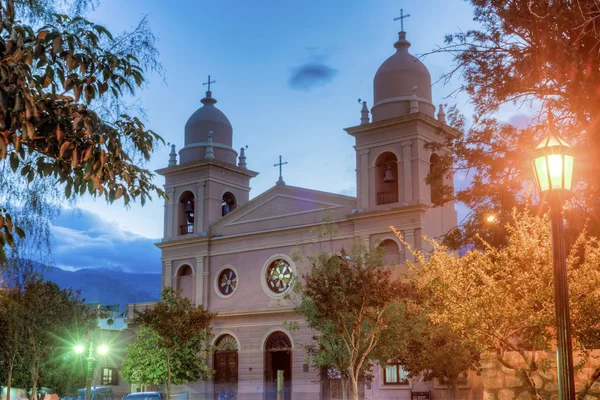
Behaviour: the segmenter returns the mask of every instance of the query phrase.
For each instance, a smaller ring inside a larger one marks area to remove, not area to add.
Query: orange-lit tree
[[[453,168],[470,174],[471,184],[456,194],[456,199],[466,204],[473,212],[461,228],[453,230],[446,241],[455,248],[465,244],[479,245],[474,238],[477,233],[493,245],[505,245],[504,224],[510,220],[510,209],[528,204],[542,204],[535,193],[529,153],[545,133],[545,113],[549,110],[554,113],[559,132],[575,149],[579,167],[575,177],[577,181],[575,195],[566,214],[570,244],[574,241],[583,220],[590,219],[589,230],[596,235],[600,232],[600,219],[595,217],[600,210],[600,166],[596,161],[600,155],[600,60],[597,50],[600,41],[598,0],[583,0],[571,2],[518,0],[507,2],[487,0],[469,0],[474,9],[474,20],[480,24],[477,29],[446,35],[444,47],[437,51],[450,53],[454,58],[454,63],[446,78],[461,76],[462,85],[460,89],[469,95],[476,109],[470,124],[454,109],[449,113],[449,123],[463,131],[463,135],[447,142],[455,158],[446,160],[446,170]],[[531,119],[523,118],[518,127],[498,120],[498,110],[504,106],[526,109],[531,104],[542,111]],[[495,213],[500,223],[488,224],[485,218],[490,213]]]

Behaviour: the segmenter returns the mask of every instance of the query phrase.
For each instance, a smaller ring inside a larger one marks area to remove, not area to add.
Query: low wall
[[[506,367],[493,355],[483,357],[481,364],[482,370],[481,374],[484,392],[483,400],[535,400],[528,389],[528,385],[517,371]],[[551,400],[556,399],[558,393],[556,359],[556,352],[527,352],[528,357],[534,355],[540,368],[530,375],[540,396],[544,399]],[[583,366],[575,369],[575,389],[578,394],[585,386],[594,372],[600,365],[600,350],[595,350]],[[516,352],[505,353],[503,360],[519,367],[525,367],[526,365],[522,357]],[[584,400],[591,400],[600,399],[600,380],[597,380],[590,388]],[[574,365],[580,364],[581,358],[574,356]],[[541,368],[542,364],[548,365],[546,369]]]

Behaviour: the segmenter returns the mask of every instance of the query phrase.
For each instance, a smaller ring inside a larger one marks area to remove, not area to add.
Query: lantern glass
[[[553,154],[549,155],[537,157],[534,161],[534,167],[537,181],[541,192],[559,189],[571,190],[574,158],[569,155]]]
[[[550,182],[548,176],[546,157],[542,156],[535,159],[534,164],[534,168],[539,187],[541,192],[546,191],[550,189]]]

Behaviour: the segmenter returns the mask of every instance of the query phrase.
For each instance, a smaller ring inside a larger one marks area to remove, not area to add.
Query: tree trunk
[[[454,380],[451,380],[451,399],[453,400],[457,400],[458,396],[458,388],[457,384],[456,379],[452,379]]]
[[[31,396],[30,400],[37,400],[37,386],[39,374],[39,360],[35,359],[34,359],[31,372],[32,374],[32,381]]]
[[[343,372],[341,377],[342,395],[342,400],[347,400],[347,382],[345,377],[342,375],[344,375]]]
[[[355,400],[359,400],[358,383],[358,377],[356,377],[353,371],[350,375],[351,376],[351,380],[353,392],[353,399]],[[359,373],[355,374],[358,375],[358,374]]]
[[[11,394],[10,396],[12,384],[12,376],[14,361],[14,357],[10,357],[9,359],[8,366],[7,386],[7,395],[6,400],[11,400]]]
[[[171,377],[170,358],[170,350],[168,347],[166,350],[167,371],[167,386],[166,390],[167,400],[171,399],[170,398],[171,390]]]

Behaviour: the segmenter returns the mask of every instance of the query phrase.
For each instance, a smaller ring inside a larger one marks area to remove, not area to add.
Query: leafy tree
[[[148,383],[157,382],[166,382],[167,398],[171,394],[171,383],[182,383],[195,381],[201,378],[206,380],[212,375],[205,363],[209,349],[208,343],[212,336],[210,323],[215,314],[207,312],[202,305],[194,306],[188,298],[180,296],[179,292],[170,287],[164,287],[161,294],[161,300],[151,309],[144,310],[135,314],[134,322],[147,329],[141,332],[142,336],[127,351],[127,374],[137,381],[136,364],[145,356],[151,357],[154,361],[163,356],[163,361],[157,363],[154,368],[145,368],[146,362],[142,365],[140,381],[144,380]]]
[[[104,28],[78,16],[74,18],[64,14],[49,15],[56,3],[50,0],[18,1],[8,0],[0,4],[0,114],[0,161],[6,160],[14,177],[28,184],[38,179],[48,179],[60,183],[65,197],[71,198],[88,193],[94,196],[102,196],[110,203],[122,197],[126,205],[138,198],[142,205],[150,198],[151,191],[163,196],[164,192],[152,183],[153,174],[139,164],[148,159],[162,138],[146,128],[140,119],[124,112],[121,100],[125,94],[132,94],[144,84],[144,67],[158,69],[153,36],[142,38],[149,31],[144,21],[132,32],[114,37]],[[14,226],[14,213],[5,204],[0,210],[0,263],[6,263],[4,245],[14,246],[14,232],[22,236],[23,232]],[[33,20],[47,21],[44,26],[34,28],[22,22],[17,15],[19,11]],[[83,9],[94,4],[93,0],[77,0],[65,2]],[[16,204],[15,212],[22,205]]]
[[[427,316],[427,312],[421,308],[419,312],[412,318],[410,327],[411,332],[407,345],[401,348],[402,352],[397,356],[397,360],[409,374],[409,377],[420,376],[426,381],[437,381],[451,389],[453,398],[457,398],[459,384],[465,373],[478,367],[479,353],[473,345],[468,343],[445,323],[433,324]]]
[[[120,372],[127,381],[133,384],[146,385],[160,385],[169,381],[168,373],[166,349],[161,346],[161,339],[154,331],[147,326],[143,326],[134,341],[128,344],[126,355],[123,361]],[[170,370],[172,384],[181,384],[196,381],[200,379],[206,380],[210,378],[212,372],[206,363],[208,354],[208,349],[202,335],[197,335],[183,345],[177,339],[170,356],[172,362]]]
[[[83,377],[82,363],[68,359],[72,354],[73,338],[95,326],[96,320],[96,313],[85,306],[77,293],[70,290],[61,290],[56,284],[44,281],[37,277],[30,277],[27,281],[15,287],[3,289],[0,295],[0,355],[0,364],[5,366],[3,373],[9,386],[15,383],[21,387],[31,387],[34,398],[39,386],[51,387],[60,395],[82,383],[76,379]]]
[[[532,373],[549,366],[536,358],[534,351],[550,351],[555,340],[555,315],[553,289],[552,248],[548,217],[538,218],[526,213],[513,212],[511,224],[506,226],[507,244],[502,250],[484,241],[481,245],[486,251],[470,250],[463,256],[448,252],[447,248],[432,241],[433,250],[429,253],[415,250],[415,263],[408,263],[410,282],[423,297],[432,322],[436,324],[447,324],[467,347],[494,354],[505,367],[516,370],[528,387],[533,396],[537,396],[537,390],[532,379]],[[577,350],[585,360],[589,350],[600,346],[600,315],[596,311],[600,305],[600,294],[597,289],[600,284],[600,272],[597,267],[600,261],[600,242],[595,238],[581,234],[567,260],[573,337],[577,346]],[[586,392],[600,373],[596,371],[581,393]],[[513,358],[505,356],[507,352],[516,352],[521,361],[516,363]]]
[[[405,321],[404,304],[400,302],[405,290],[401,282],[391,279],[391,270],[381,267],[381,252],[370,252],[357,247],[351,257],[344,252],[339,256],[320,251],[310,259],[312,270],[303,276],[304,282],[297,282],[295,290],[302,298],[295,311],[303,314],[309,327],[317,332],[315,349],[313,356],[317,365],[336,368],[344,377],[346,373],[350,377],[354,398],[358,399],[358,380],[371,368],[370,361],[376,360],[385,364],[394,357],[396,349],[405,342]]]
[[[2,381],[6,383],[7,389],[7,393],[10,393],[13,380],[13,374],[16,368],[24,346],[25,325],[23,320],[21,307],[22,303],[21,298],[22,293],[18,289],[12,288],[6,288],[0,292],[0,363],[3,367],[2,375],[5,375]]]
[[[446,35],[444,47],[436,51],[452,54],[455,64],[445,77],[459,76],[463,85],[458,89],[469,95],[475,107],[472,126],[467,126],[465,118],[454,108],[449,115],[449,123],[465,133],[444,143],[455,157],[446,157],[442,174],[454,169],[470,174],[472,181],[468,187],[440,201],[457,200],[465,203],[472,211],[464,226],[451,232],[446,243],[455,249],[465,244],[480,246],[476,234],[483,234],[491,245],[505,245],[504,225],[510,221],[513,206],[522,209],[531,204],[540,204],[540,214],[544,212],[544,204],[536,193],[531,164],[531,152],[546,131],[545,114],[551,112],[555,115],[556,129],[573,145],[577,160],[574,196],[565,215],[571,242],[577,237],[579,227],[589,218],[589,231],[597,236],[600,231],[600,221],[595,217],[600,209],[599,165],[596,161],[600,155],[600,61],[597,52],[600,36],[596,28],[599,18],[597,0],[536,2],[527,0],[504,2],[489,0],[469,0],[474,9],[474,20],[480,25],[477,29]],[[541,111],[525,126],[514,126],[499,121],[501,111],[507,111],[507,107],[515,109],[532,107]],[[499,223],[488,224],[485,216],[495,213]]]
[[[31,376],[32,399],[36,397],[37,390],[42,376],[51,376],[58,361],[65,356],[65,351],[72,351],[71,337],[78,332],[87,332],[95,326],[97,317],[95,312],[84,305],[83,300],[71,290],[62,290],[56,284],[39,279],[30,279],[22,289],[22,311],[21,315],[24,321],[26,334],[23,338],[27,347],[23,360],[28,366]],[[44,385],[52,386],[51,380],[47,380]]]

